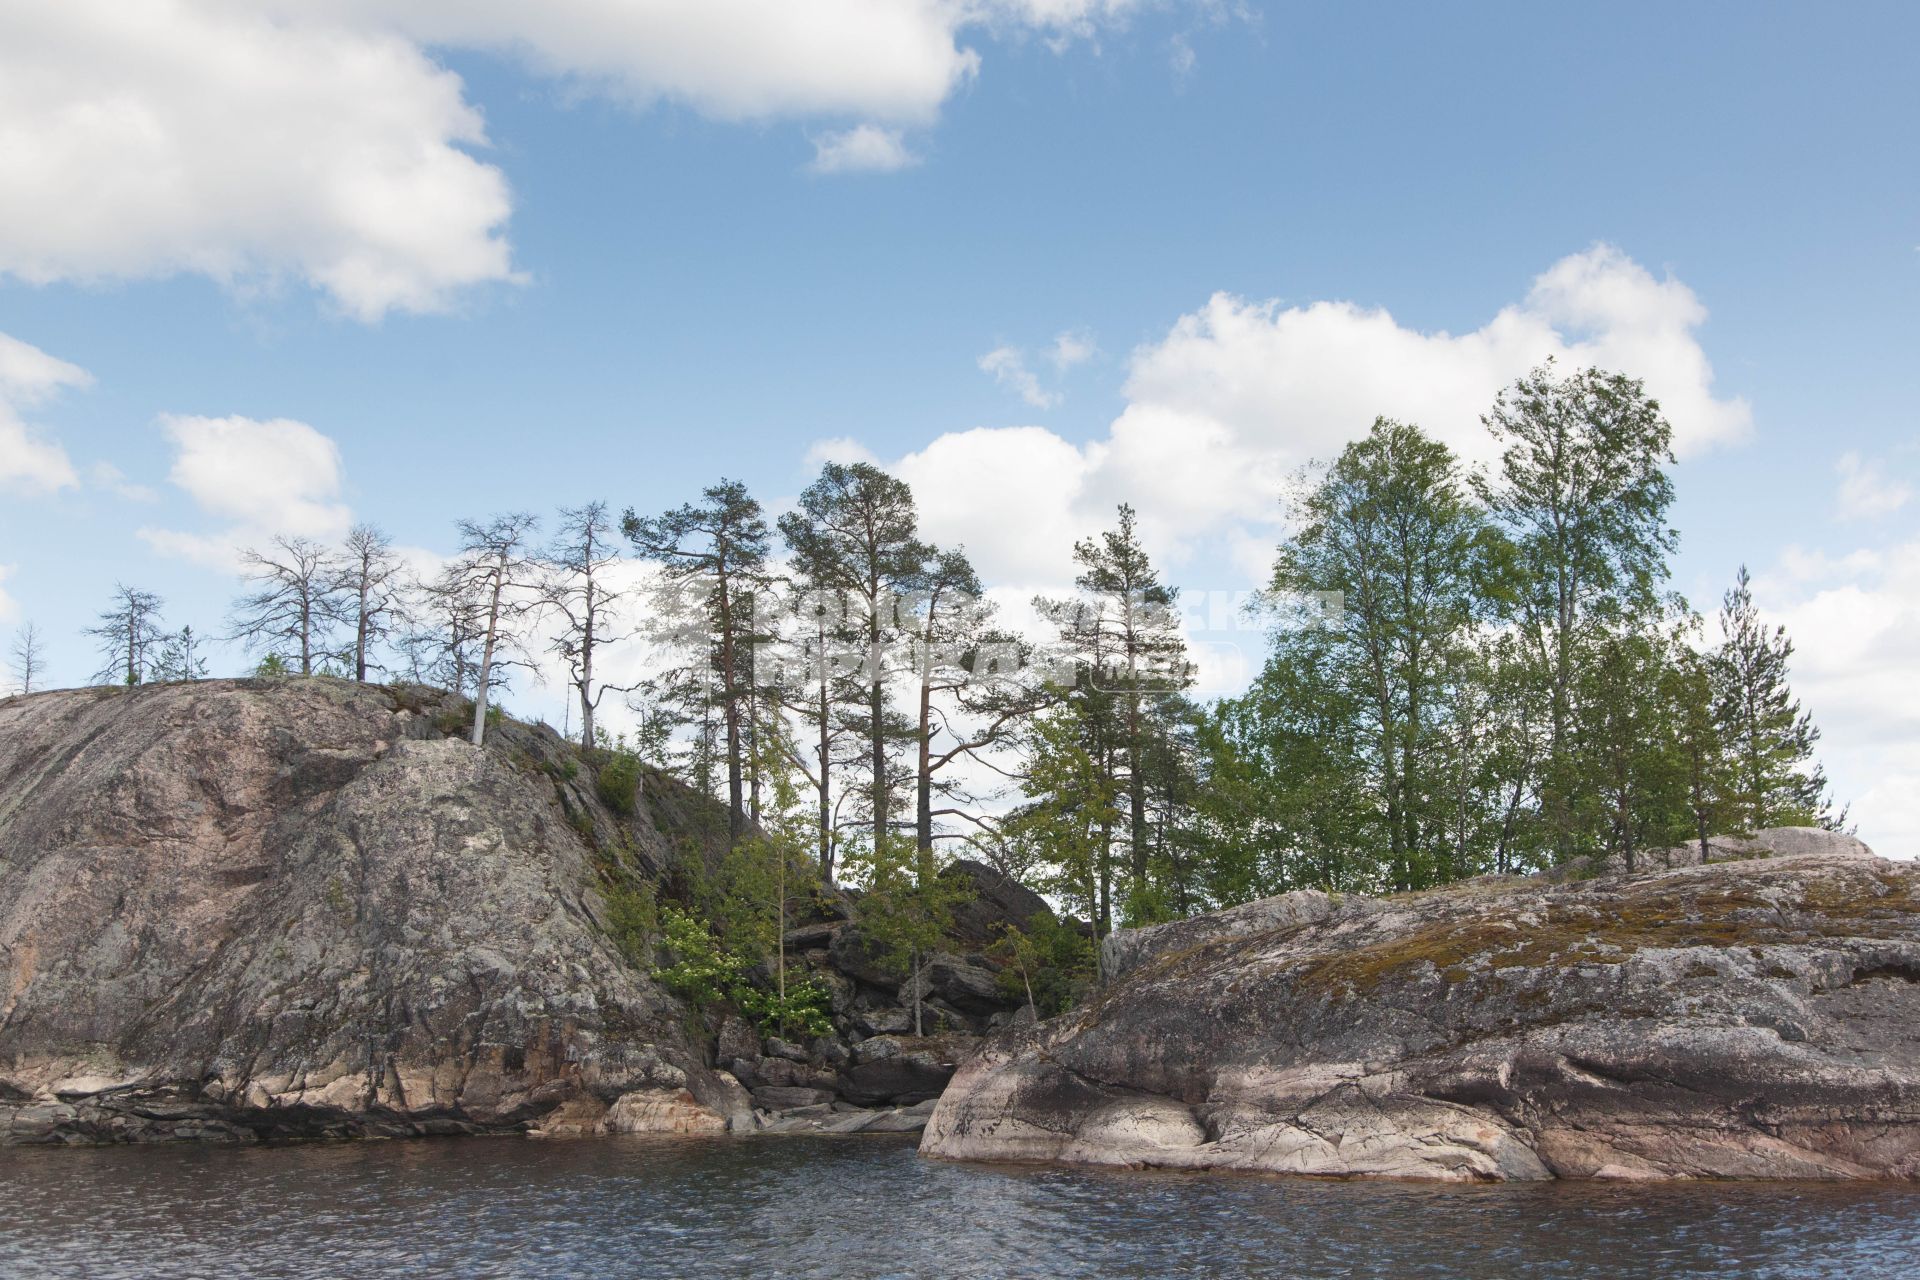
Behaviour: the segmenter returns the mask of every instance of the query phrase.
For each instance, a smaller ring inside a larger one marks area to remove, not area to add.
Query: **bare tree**
[[[611,571],[620,559],[615,538],[616,530],[603,501],[593,501],[581,507],[560,510],[561,528],[544,555],[546,565],[545,602],[559,614],[562,625],[551,646],[567,665],[569,683],[581,711],[581,743],[586,748],[595,746],[595,711],[608,686],[595,684],[595,659],[598,649],[627,637],[613,617],[613,606],[624,597],[608,583]],[[615,692],[629,692],[636,686],[621,686]]]
[[[397,611],[399,629],[396,645],[410,680],[447,689],[458,695],[465,695],[471,674],[477,669],[477,646],[480,629],[481,604],[457,564],[447,564],[433,582],[411,581],[401,594]]]
[[[471,742],[477,747],[483,745],[488,702],[496,664],[509,654],[522,651],[518,625],[539,608],[537,568],[528,551],[528,542],[539,522],[529,513],[508,513],[484,521],[460,521],[458,528],[463,540],[460,558],[453,567],[450,584],[482,601],[479,663],[475,678],[475,708]]]
[[[160,624],[163,600],[154,593],[116,583],[112,606],[98,616],[99,624],[84,633],[98,639],[105,662],[94,678],[99,684],[121,681],[130,686],[138,685],[152,673],[155,651],[164,638]]]
[[[375,525],[356,524],[347,535],[337,583],[355,628],[352,652],[353,679],[366,683],[371,648],[391,633],[398,609],[402,567],[386,534]]]
[[[25,622],[17,633],[10,648],[10,668],[20,694],[31,693],[44,675],[45,655],[40,633],[31,620]]]
[[[285,642],[297,652],[300,675],[311,676],[315,658],[328,656],[325,645],[333,629],[349,620],[348,602],[340,584],[340,567],[324,544],[300,537],[276,537],[266,553],[251,549],[245,551],[246,580],[258,589],[235,601],[233,617],[234,636],[250,650]]]

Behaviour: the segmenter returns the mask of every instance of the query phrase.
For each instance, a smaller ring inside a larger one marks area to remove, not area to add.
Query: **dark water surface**
[[[1453,1186],[992,1168],[921,1161],[911,1140],[857,1137],[684,1140],[454,1140],[262,1149],[164,1148],[0,1151],[0,1277],[366,1276],[835,1277],[1273,1276],[1278,1277],[1920,1277],[1920,1187],[1793,1184]]]

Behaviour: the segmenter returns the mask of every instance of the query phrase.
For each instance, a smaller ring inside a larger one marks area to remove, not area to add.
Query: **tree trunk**
[[[490,684],[490,675],[497,634],[498,621],[506,571],[506,554],[504,549],[499,555],[492,585],[487,623],[476,681],[475,700],[475,712],[471,738],[472,745],[477,748],[483,745]]]

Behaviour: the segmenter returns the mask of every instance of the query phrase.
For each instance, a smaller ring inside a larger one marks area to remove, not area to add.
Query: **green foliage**
[[[269,652],[257,666],[254,673],[257,678],[284,678],[291,674],[290,669],[280,654]]]
[[[638,968],[652,968],[654,940],[661,932],[660,914],[652,885],[644,882],[631,882],[621,877],[603,888],[608,920],[608,933],[627,962]]]
[[[756,1022],[763,1032],[786,1035],[797,1032],[809,1038],[833,1035],[835,1029],[830,1016],[831,995],[825,986],[810,978],[787,982],[784,991],[763,989],[742,983],[735,987],[735,999],[740,1009]]]
[[[660,907],[659,917],[663,935],[662,945],[672,962],[657,970],[655,976],[666,988],[684,999],[697,1010],[704,1010],[732,997],[740,982],[745,965],[743,960],[723,949],[707,922],[672,904]]]
[[[1069,1010],[1090,986],[1094,978],[1095,952],[1092,940],[1073,925],[1061,922],[1052,912],[1037,912],[1022,928],[1000,925],[1001,935],[989,949],[989,955],[1004,963],[998,981],[1008,995],[1026,1000],[1040,1018],[1050,1017]]]
[[[952,924],[954,909],[969,899],[970,887],[939,874],[934,855],[906,839],[890,837],[874,845],[864,840],[850,846],[843,863],[847,874],[863,888],[854,913],[862,935],[886,964],[906,974],[921,955],[939,949]]]
[[[630,817],[636,810],[639,783],[644,770],[639,756],[624,751],[614,753],[611,758],[600,766],[595,777],[595,790],[601,800],[615,813]]]

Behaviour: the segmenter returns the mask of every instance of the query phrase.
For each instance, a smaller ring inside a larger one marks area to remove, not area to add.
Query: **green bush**
[[[620,952],[631,966],[651,970],[653,958],[653,941],[660,929],[659,913],[651,885],[643,884],[637,888],[623,882],[609,884],[603,891],[608,913],[608,932]]]
[[[796,1030],[808,1037],[830,1036],[835,1031],[830,1016],[831,994],[825,987],[811,979],[799,979],[788,983],[784,1000],[777,991],[757,989],[742,983],[736,989],[736,1001],[741,1009],[758,1024],[762,1032],[784,1036]]]
[[[731,997],[740,980],[743,962],[723,949],[705,922],[670,904],[660,910],[664,947],[672,958],[671,964],[656,971],[655,976],[667,989],[680,996],[696,1009],[702,1010]]]
[[[598,772],[595,784],[596,792],[604,803],[618,814],[630,816],[636,811],[637,793],[642,771],[640,759],[631,753],[616,753]]]

